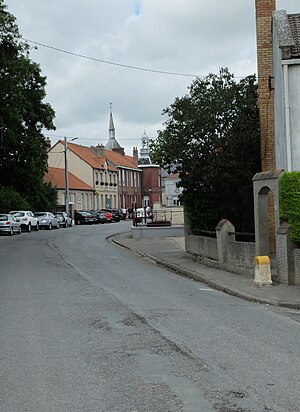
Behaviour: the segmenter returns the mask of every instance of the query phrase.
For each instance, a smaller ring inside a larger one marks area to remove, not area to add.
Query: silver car
[[[55,217],[52,213],[48,212],[37,212],[33,214],[35,215],[33,216],[37,217],[39,225],[39,228],[44,228],[50,230],[53,228],[59,229],[58,228],[60,227],[60,223],[57,217]]]
[[[11,214],[0,214],[0,232],[6,233],[11,236],[15,233],[20,234],[21,232],[21,225],[19,221]]]
[[[66,228],[72,226],[72,218],[65,212],[53,212],[54,216],[57,217],[60,223],[60,226],[62,226]]]

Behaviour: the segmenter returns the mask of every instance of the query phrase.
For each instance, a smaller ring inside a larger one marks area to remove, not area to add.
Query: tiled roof
[[[92,151],[89,147],[73,144],[75,143],[68,143],[68,149],[70,150],[87,163],[94,168],[99,169],[104,169],[105,158],[103,157],[98,157],[93,150]],[[115,171],[117,170],[114,166],[110,166],[107,168],[111,171]],[[62,140],[61,143],[63,143]]]
[[[133,169],[140,170],[137,165],[136,165],[132,156],[124,155],[124,156],[117,152],[108,150],[104,150],[104,155],[107,160],[112,164],[117,167],[123,167]]]
[[[288,15],[288,18],[292,34],[293,39],[295,44],[291,48],[291,53],[293,58],[299,58],[300,56],[300,13],[296,14],[294,14]]]
[[[58,189],[65,189],[65,171],[64,169],[56,168],[49,167],[47,172],[44,177],[44,182],[49,183],[49,182]],[[68,180],[69,188],[73,190],[88,190],[93,191],[93,188],[74,175],[72,173],[68,172]]]

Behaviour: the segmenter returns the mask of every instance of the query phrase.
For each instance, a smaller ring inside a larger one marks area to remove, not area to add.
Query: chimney
[[[135,165],[137,166],[138,164],[138,149],[137,147],[133,147],[133,160]]]
[[[91,149],[95,151],[97,155],[97,156],[102,157],[104,157],[104,152],[105,148],[103,144],[98,144],[96,147],[92,146]]]
[[[259,105],[260,119],[260,131],[261,153],[261,165],[262,171],[270,171],[276,169],[275,152],[275,136],[274,113],[274,91],[272,86],[273,72],[272,33],[272,15],[276,8],[276,0],[256,0],[256,23],[257,45],[257,58],[258,80]]]

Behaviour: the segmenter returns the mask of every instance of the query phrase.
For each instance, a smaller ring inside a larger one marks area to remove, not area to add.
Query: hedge
[[[290,230],[291,239],[296,242],[300,242],[300,172],[287,172],[281,176],[279,183],[279,193],[280,213],[280,217],[288,222]]]

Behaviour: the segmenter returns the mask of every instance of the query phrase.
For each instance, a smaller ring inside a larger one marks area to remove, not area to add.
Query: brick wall
[[[276,0],[256,0],[256,23],[257,45],[257,63],[258,75],[259,97],[260,124],[261,144],[261,165],[262,171],[275,170],[275,139],[274,116],[274,92],[270,86],[270,79],[273,74],[272,69],[272,13],[276,8]]]

